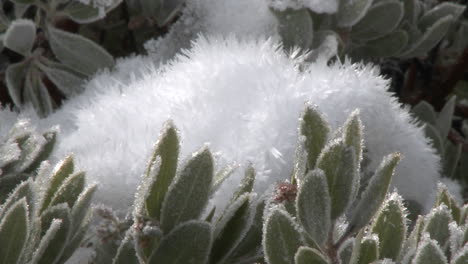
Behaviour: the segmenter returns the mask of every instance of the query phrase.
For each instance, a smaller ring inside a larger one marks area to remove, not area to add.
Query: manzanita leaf
[[[188,263],[197,264],[202,264],[206,263],[210,252],[212,241],[212,232],[210,224],[205,222],[192,220],[182,224],[176,227],[164,237],[159,246],[149,259],[148,264],[157,264],[161,263],[174,264],[184,264]]]
[[[85,172],[79,172],[72,175],[65,180],[55,194],[51,202],[51,206],[53,206],[62,203],[67,203],[70,209],[72,208],[80,195],[84,189],[85,185]]]
[[[196,219],[199,217],[205,207],[209,197],[211,184],[213,177],[213,158],[208,148],[204,148],[193,155],[175,180],[170,186],[165,198],[161,214],[161,228],[167,233],[179,224],[189,220]]]
[[[32,4],[37,0],[13,0],[11,1],[17,4],[21,4],[25,5]]]
[[[23,97],[24,101],[32,104],[37,113],[41,117],[45,117],[49,115],[49,114],[53,112],[53,104],[52,100],[47,88],[44,84],[41,77],[36,69],[33,68],[26,76],[24,88]]]
[[[403,0],[404,8],[404,14],[403,21],[407,21],[411,24],[415,24],[418,17],[419,11],[418,0],[405,0],[404,2]]]
[[[66,204],[62,203],[48,208],[41,216],[41,224],[42,236],[44,239],[47,229],[48,231],[55,219],[60,219],[61,221],[60,227],[57,231],[53,237],[47,238],[51,240],[47,242],[47,246],[44,250],[44,252],[38,260],[37,264],[47,264],[54,263],[59,259],[67,244],[68,237],[71,229],[71,217],[70,210]]]
[[[313,248],[305,247],[301,246],[295,255],[295,264],[327,264],[329,263],[327,259],[322,253],[317,250]]]
[[[442,2],[434,7],[423,15],[418,22],[418,27],[422,29],[428,28],[435,23],[440,19],[449,15],[451,15],[455,20],[459,18],[463,13],[466,7],[460,4],[449,2]]]
[[[70,1],[62,11],[72,20],[80,24],[84,24],[94,22],[101,19],[105,16],[105,12],[100,12],[99,7],[95,7],[90,4],[85,4],[78,1]]]
[[[444,156],[444,150],[445,152],[444,144],[444,140],[441,136],[439,130],[434,126],[430,124],[425,124],[425,133],[427,137],[431,140],[431,144],[433,148],[437,151],[440,156]]]
[[[305,150],[307,154],[307,169],[310,170],[314,168],[317,160],[321,152],[327,141],[330,132],[330,128],[328,123],[317,109],[311,106],[307,106],[301,120],[300,128],[300,132],[301,136],[305,137],[304,146]]]
[[[381,57],[388,57],[397,56],[408,44],[409,36],[405,31],[401,30],[396,30],[386,35],[373,40],[367,41],[365,45],[360,48],[355,52],[361,57],[367,58],[368,57],[372,57],[376,58]]]
[[[436,126],[439,131],[440,131],[441,138],[445,140],[447,137],[452,126],[452,121],[455,109],[456,100],[456,96],[452,96],[445,104],[441,111],[438,115],[436,122]]]
[[[82,83],[83,85],[83,79],[79,76],[73,73],[69,70],[66,70],[65,67],[55,67],[56,64],[46,65],[41,63],[36,64],[42,72],[46,75],[49,80],[53,82],[60,91],[66,96],[71,96],[77,94],[83,90]]]
[[[451,260],[451,264],[464,264],[468,263],[468,244],[464,244],[466,245],[454,256],[452,262]]]
[[[428,51],[432,49],[446,34],[449,28],[453,21],[453,17],[450,15],[440,19],[428,28],[420,38],[416,41],[410,41],[410,43],[414,43],[405,51],[398,57],[404,58],[408,58],[422,56],[426,55]]]
[[[354,243],[354,238],[349,238],[351,239],[348,239],[344,242],[341,245],[338,250],[338,255],[341,262],[342,263],[350,263],[351,257],[353,251]]]
[[[168,23],[177,15],[185,1],[186,0],[156,0],[157,3],[158,1],[158,8],[154,10],[155,12],[151,15],[154,15],[156,19],[157,24],[161,27],[162,27]],[[140,1],[143,3],[151,2],[151,0],[142,0],[144,1]]]
[[[24,246],[25,246],[27,239],[29,230],[28,207],[25,197],[13,204],[11,207],[4,215],[0,221],[0,264],[12,264],[17,263]]]
[[[73,156],[70,155],[60,162],[56,166],[48,183],[44,193],[40,212],[44,211],[49,205],[53,197],[66,178],[73,172],[74,168]]]
[[[100,69],[110,67],[114,65],[114,60],[112,56],[100,46],[88,39],[76,34],[69,33],[53,27],[54,26],[48,26],[48,35],[51,48],[57,58],[63,63],[73,69],[88,76],[93,74]]]
[[[421,245],[419,246],[413,261],[412,263],[415,264],[429,264],[427,263],[436,264],[446,264],[448,263],[446,258],[442,250],[439,246],[436,241],[431,239],[427,237],[426,236],[423,240]]]
[[[334,220],[341,216],[350,204],[358,189],[358,181],[356,178],[360,176],[357,174],[356,161],[354,150],[354,146],[348,146],[340,139],[328,144],[321,153],[317,161],[317,168],[318,168],[324,171],[327,181],[329,190],[329,194],[331,198],[331,219]]]
[[[242,195],[245,193],[249,193],[252,192],[253,187],[255,179],[255,170],[251,164],[249,164],[245,171],[244,177],[240,183],[231,200],[231,202],[235,201],[236,200]]]
[[[112,262],[112,264],[138,264],[140,263],[136,255],[135,249],[134,242],[131,235],[129,230],[122,241]]]
[[[83,222],[89,213],[90,211],[90,207],[93,195],[97,189],[97,185],[93,184],[85,189],[78,197],[73,207],[72,208],[71,214],[72,218],[73,228],[72,232],[74,232],[78,229],[83,225]]]
[[[43,256],[46,252],[47,250],[49,251],[54,250],[49,247],[49,245],[54,238],[57,234],[61,227],[61,225],[63,221],[60,219],[53,219],[49,227],[46,231],[44,235],[43,235],[37,248],[34,252],[31,263],[34,264],[39,263]]]
[[[21,96],[24,85],[27,73],[30,63],[27,61],[17,62],[19,63],[10,64],[5,72],[5,80],[8,90],[8,92],[13,102],[17,107],[21,107],[22,103]]]
[[[58,127],[53,127],[53,128],[46,132],[42,134],[43,139],[45,139],[45,142],[41,148],[40,153],[38,153],[34,161],[23,171],[26,173],[35,173],[36,171],[40,166],[42,162],[48,159],[54,148],[58,131]]]
[[[446,245],[450,236],[449,227],[449,223],[452,222],[452,217],[450,211],[446,205],[444,203],[438,207],[433,209],[427,216],[426,223],[424,231],[428,233],[431,239],[437,241],[441,248],[445,248]]]
[[[425,101],[420,101],[419,103],[414,106],[411,110],[411,113],[415,115],[418,119],[422,121],[430,124],[434,126],[436,126],[437,119],[435,111],[432,105]]]
[[[3,37],[3,45],[8,48],[24,56],[30,55],[33,46],[36,38],[36,26],[34,22],[30,20],[24,19],[17,19],[12,22],[9,26]]]
[[[403,3],[399,1],[395,0],[386,0],[375,3],[375,5],[371,6],[366,14],[358,23],[353,26],[351,34],[352,38],[363,40],[370,40],[378,38],[387,34],[391,32],[396,29],[400,22],[403,17],[404,11]]]
[[[380,258],[388,258],[396,261],[399,255],[406,236],[406,219],[402,199],[397,193],[393,193],[383,206],[376,216],[375,222],[373,224],[371,232],[377,234],[379,241],[379,253]]]
[[[283,44],[286,49],[290,49],[294,47],[300,47],[306,49],[310,48],[313,38],[313,22],[308,10],[304,8],[296,10],[292,9],[287,9],[283,11],[278,11],[274,9],[271,9],[276,16],[279,22],[278,30],[280,35],[282,39]]]
[[[253,219],[250,211],[250,207],[252,196],[247,193],[242,195],[231,204],[217,224],[214,233],[214,240],[213,247],[210,259],[210,263],[223,263],[228,256],[232,253],[235,248],[243,239]]]
[[[404,243],[401,255],[404,256],[409,255],[407,254],[411,251],[416,250],[422,236],[424,228],[424,217],[420,215],[419,215],[417,219],[409,236]]]
[[[447,140],[445,146],[444,155],[442,158],[443,164],[443,171],[445,176],[449,178],[453,178],[455,175],[456,170],[457,170],[463,148],[463,146],[461,143],[457,143],[455,146],[451,141]]]
[[[164,126],[163,130],[159,139],[150,162],[152,164],[158,155],[161,159],[159,167],[159,171],[152,182],[152,184],[149,188],[149,193],[145,201],[146,210],[149,216],[160,220],[162,205],[166,194],[176,174],[179,152],[179,141],[176,128],[170,120]],[[146,177],[150,177],[150,168],[148,168],[146,172]]]
[[[7,200],[2,204],[0,204],[0,219],[2,219],[3,215],[14,205],[20,200],[25,197],[27,203],[31,210],[31,205],[34,205],[34,190],[33,183],[32,179],[28,179],[28,180],[21,183],[9,194]],[[33,210],[30,211],[33,212]]]
[[[230,257],[231,263],[239,263],[243,260],[250,258],[254,258],[259,256],[263,259],[261,247],[262,239],[263,215],[264,210],[265,206],[265,200],[263,199],[258,201],[256,205],[253,213],[254,215],[253,220],[250,226],[242,240],[236,247]]]
[[[372,218],[381,205],[389,188],[394,171],[400,159],[400,153],[394,153],[385,157],[375,172],[356,207],[351,218],[350,223],[351,231],[355,231],[360,229],[366,225]]]
[[[345,1],[341,1],[339,7],[337,15],[336,13],[337,25],[340,27],[350,27],[354,25],[362,19],[367,12],[371,5],[374,0],[347,0]]]
[[[297,225],[289,214],[283,210],[279,209],[273,209],[268,215],[264,224],[263,233],[263,248],[265,259],[268,264],[289,264],[294,263],[294,258],[297,251],[302,244],[302,238],[297,226]]]
[[[363,239],[361,243],[359,256],[358,263],[359,264],[365,264],[372,263],[377,260],[379,259],[379,240],[377,235],[373,234],[373,235],[365,237]]]
[[[308,234],[318,245],[323,246],[326,241],[327,241],[329,232],[331,227],[331,198],[328,190],[329,190],[326,177],[322,170],[317,169],[309,172],[306,176],[299,190],[296,201],[297,215],[298,220],[304,229]]]
[[[441,183],[439,183],[438,188],[438,193],[436,201],[436,206],[441,206],[439,205],[445,204],[448,208],[452,215],[453,220],[455,220],[459,225],[461,221],[461,209],[462,208],[458,207],[457,203],[450,193],[445,185]]]

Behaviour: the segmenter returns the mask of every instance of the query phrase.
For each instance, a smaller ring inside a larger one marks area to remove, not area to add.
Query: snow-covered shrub
[[[54,156],[58,158],[73,152],[79,165],[103,186],[97,196],[101,201],[120,208],[125,208],[131,204],[134,190],[143,172],[145,158],[150,154],[151,146],[165,121],[170,118],[179,125],[181,137],[184,142],[180,157],[186,157],[208,141],[215,156],[217,171],[231,164],[244,166],[251,161],[259,175],[255,189],[261,192],[271,184],[286,178],[291,174],[296,142],[298,138],[297,130],[299,117],[305,102],[315,105],[329,121],[332,128],[337,129],[354,109],[359,108],[364,125],[365,157],[367,163],[363,168],[365,173],[374,171],[383,156],[392,151],[400,151],[404,157],[397,171],[393,184],[406,199],[415,201],[429,209],[439,177],[439,158],[428,145],[422,130],[414,125],[409,115],[386,90],[387,81],[378,76],[378,71],[375,67],[345,62],[328,66],[323,62],[306,65],[298,54],[286,55],[275,41],[267,40],[238,40],[234,38],[200,38],[194,43],[192,50],[188,50],[160,69],[144,58],[136,58],[121,62],[116,73],[104,73],[91,80],[83,94],[66,103],[59,111],[39,123],[45,126],[60,125],[63,130]],[[231,185],[240,179],[238,173],[243,169],[237,169],[231,183],[221,189],[226,192],[232,191]],[[215,198],[220,204],[227,199],[225,194]]]

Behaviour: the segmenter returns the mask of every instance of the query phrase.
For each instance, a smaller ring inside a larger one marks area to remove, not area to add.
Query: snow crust
[[[293,160],[297,139],[299,119],[306,103],[316,105],[330,123],[333,129],[339,128],[354,109],[359,108],[364,127],[366,155],[370,160],[368,170],[374,170],[385,155],[399,150],[404,158],[397,169],[393,184],[405,198],[415,200],[430,209],[439,177],[439,158],[429,146],[422,130],[415,125],[407,110],[402,108],[391,94],[386,92],[388,81],[381,78],[377,69],[368,65],[339,63],[329,66],[319,62],[299,69],[302,58],[289,56],[283,52],[279,44],[271,39],[249,40],[239,40],[234,37],[200,37],[190,50],[178,55],[169,63],[158,69],[148,57],[135,57],[119,61],[115,72],[104,72],[90,81],[85,92],[71,100],[52,116],[39,122],[42,127],[59,124],[62,128],[55,155],[57,161],[72,151],[75,155],[78,167],[86,171],[89,179],[100,183],[97,199],[106,204],[123,209],[131,205],[135,191],[163,124],[168,119],[172,119],[180,131],[182,141],[181,157],[185,158],[208,142],[210,148],[215,154],[218,169],[233,162],[240,165],[232,179],[222,186],[215,203],[224,203],[230,198],[229,194],[235,189],[247,163],[252,162],[259,176],[254,188],[261,193],[272,183],[289,178],[293,165]]]

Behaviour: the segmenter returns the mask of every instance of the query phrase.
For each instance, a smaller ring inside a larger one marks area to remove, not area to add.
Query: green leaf
[[[345,1],[341,1],[338,12],[336,15],[337,23],[338,27],[350,27],[354,25],[362,19],[365,15],[369,9],[372,4],[373,0],[347,0]]]
[[[153,14],[156,19],[156,21],[159,27],[162,27],[168,24],[178,13],[181,9],[185,1],[186,0],[155,0],[158,2],[157,4],[157,8],[149,11],[153,11],[152,16]],[[145,6],[146,4],[147,6],[149,2],[155,1],[153,0],[143,0],[139,2],[141,3]]]
[[[72,208],[81,193],[84,189],[85,185],[85,172],[79,172],[72,175],[65,180],[55,194],[51,202],[51,206],[53,206],[62,203],[67,203],[70,209]]]
[[[136,255],[134,244],[134,241],[132,240],[131,231],[129,230],[122,241],[112,262],[112,264],[138,264],[140,263]]]
[[[428,137],[429,138],[431,142],[430,143],[435,150],[437,151],[440,156],[444,156],[444,152],[445,150],[444,145],[444,141],[440,134],[439,130],[437,128],[430,124],[425,124],[425,131],[426,137]]]
[[[206,147],[195,153],[185,166],[174,182],[170,185],[162,206],[161,219],[161,228],[167,233],[179,224],[189,220],[196,219],[199,217],[205,207],[209,197],[211,184],[213,177],[213,161],[211,153]]]
[[[37,63],[37,65],[42,72],[46,75],[49,80],[53,82],[60,91],[66,96],[71,96],[77,94],[83,90],[83,79],[79,76],[64,67],[57,67],[57,64],[46,65],[42,63]]]
[[[250,212],[254,215],[253,220],[250,226],[242,240],[236,247],[236,248],[231,255],[230,259],[232,260],[231,263],[240,263],[242,259],[251,258],[255,258],[259,256],[263,259],[262,248],[261,250],[262,238],[263,216],[265,205],[265,200],[261,199],[263,200],[258,201],[254,209],[254,212]]]
[[[193,220],[180,225],[174,228],[170,233],[165,236],[160,245],[149,259],[148,264],[157,264],[161,263],[168,264],[184,264],[188,263],[195,264],[206,264],[210,252],[212,240],[211,235],[211,225],[205,222]]]
[[[354,243],[354,238],[350,238],[343,242],[338,250],[338,255],[341,262],[342,263],[350,263],[351,257],[353,251]]]
[[[454,257],[451,263],[454,264],[464,264],[468,263],[468,244],[466,244]]]
[[[396,29],[400,22],[403,17],[404,9],[403,5],[400,1],[394,0],[386,0],[378,2],[370,8],[364,17],[356,24],[352,27],[351,37],[356,39],[363,40],[369,40],[376,39],[380,37],[390,33]]]
[[[445,145],[444,155],[442,158],[443,164],[443,171],[445,176],[449,178],[453,178],[457,169],[460,159],[462,151],[462,144],[458,142],[455,146],[451,141],[447,141]]]
[[[460,4],[448,2],[442,2],[434,7],[430,10],[425,13],[420,19],[418,23],[418,27],[422,29],[426,29],[435,23],[440,19],[449,15],[451,15],[455,21],[457,19],[464,13],[466,7]]]
[[[329,263],[327,259],[322,253],[315,249],[301,246],[295,255],[295,264],[327,264]]]
[[[439,183],[438,188],[438,193],[436,203],[435,205],[438,206],[445,204],[451,212],[452,218],[458,223],[456,224],[460,224],[461,220],[461,208],[458,207],[457,203],[450,193],[445,185],[441,183]]]
[[[233,195],[231,202],[233,202],[239,198],[243,194],[252,192],[253,187],[255,179],[255,170],[251,164],[249,164],[245,171],[244,176],[237,189]]]
[[[225,180],[229,178],[237,167],[237,166],[232,165],[228,165],[226,166],[217,172],[215,173],[213,182],[212,187],[210,193],[212,195],[216,192]]]
[[[60,229],[62,224],[62,219],[53,219],[49,227],[43,236],[39,244],[32,257],[32,263],[39,263],[39,262],[46,252],[48,250],[49,250],[48,254],[50,254],[51,249],[52,250],[49,246],[52,241],[55,237]]]
[[[358,264],[365,264],[372,263],[377,260],[379,259],[379,239],[377,235],[373,234],[371,235],[363,238],[362,242],[361,243],[359,255]]]
[[[89,215],[92,198],[97,188],[97,184],[95,184],[88,187],[80,194],[72,208],[71,214],[72,218],[73,228],[72,232],[74,232],[80,228],[84,223],[83,223],[87,216]]]
[[[103,18],[104,18],[105,14],[104,12],[100,12],[99,7],[95,7],[90,4],[84,4],[77,1],[71,1],[62,11],[72,20],[80,24],[84,24],[94,22]]]
[[[5,72],[5,80],[8,90],[8,92],[13,102],[17,107],[21,107],[22,103],[21,96],[27,73],[29,69],[29,63],[26,59],[25,61],[20,62],[9,65]]]
[[[427,216],[426,223],[424,231],[428,233],[432,239],[436,240],[441,247],[444,248],[448,242],[450,236],[449,227],[449,223],[452,222],[452,217],[450,212],[448,208],[444,203],[438,207],[433,209]]]
[[[31,208],[31,212],[33,212],[31,206],[34,205],[34,191],[33,182],[31,178],[30,178],[26,181],[24,181],[19,184],[8,196],[7,200],[2,204],[0,204],[0,219],[2,219],[3,215],[14,205],[20,200],[23,198],[26,198],[27,205]]]
[[[30,54],[36,38],[36,26],[33,21],[25,19],[17,19],[12,22],[3,36],[3,45],[8,48],[24,56],[29,56]]]
[[[300,133],[303,138],[305,151],[307,152],[307,158],[308,162],[307,166],[307,170],[313,169],[320,154],[327,141],[330,132],[330,128],[328,124],[321,114],[317,109],[310,106],[307,106],[301,120],[300,129]]]
[[[430,124],[434,126],[435,126],[437,121],[436,113],[432,105],[425,101],[421,101],[411,109],[411,113],[415,115],[418,119],[422,121]]]
[[[50,207],[46,210],[45,210],[41,216],[41,222],[42,238],[41,245],[43,241],[45,245],[44,253],[38,259],[38,264],[46,264],[55,263],[61,256],[67,244],[68,239],[70,231],[71,219],[70,210],[66,204],[64,203]],[[46,236],[47,232],[46,231],[50,229],[55,219],[60,219],[61,221],[60,228],[55,232],[53,236],[48,237]],[[49,241],[46,241],[43,239],[47,239]]]
[[[44,211],[49,205],[53,197],[66,178],[73,172],[74,168],[73,156],[70,155],[63,160],[57,164],[47,185],[48,185],[43,195],[43,199],[41,202],[42,204],[40,212]]]
[[[436,122],[436,126],[437,128],[440,132],[441,137],[444,141],[447,137],[452,126],[452,121],[455,109],[456,100],[456,96],[451,96],[451,97],[445,104],[443,108],[439,114],[438,115]]]
[[[410,43],[414,43],[405,51],[398,57],[405,58],[410,58],[415,57],[424,56],[445,36],[448,30],[454,19],[451,15],[449,15],[440,19],[428,28],[421,37],[420,37],[415,41],[410,41]]]
[[[54,148],[58,131],[58,127],[53,127],[53,128],[46,132],[42,135],[43,139],[45,139],[45,142],[41,149],[40,153],[38,153],[35,159],[24,171],[26,173],[35,173],[36,171],[40,166],[42,162],[48,159]]]
[[[356,231],[367,225],[381,205],[384,200],[389,187],[395,169],[400,159],[400,153],[394,153],[385,157],[375,172],[356,207],[351,218],[350,223],[350,231]]]
[[[129,230],[122,241],[112,262],[112,264],[138,264],[140,263],[136,255],[134,244],[134,241],[132,240],[132,236],[130,235],[131,231]]]
[[[99,70],[105,68],[114,66],[114,60],[112,56],[100,46],[90,40],[79,35],[66,32],[48,25],[48,34],[50,46],[56,57],[63,63],[69,67],[87,76],[92,75]]]
[[[447,264],[447,260],[443,252],[439,246],[438,246],[437,242],[427,237],[425,237],[422,242],[418,249],[414,259],[412,263],[415,264]]]
[[[53,109],[53,103],[50,95],[47,88],[44,84],[39,74],[36,69],[32,69],[26,76],[26,81],[25,81],[23,97],[25,103],[30,102],[33,106],[37,113],[41,117],[45,117],[52,113]]]
[[[409,37],[405,31],[401,30],[396,30],[382,37],[369,41],[367,41],[365,45],[359,48],[352,53],[357,53],[361,57],[365,58],[372,57],[391,57],[399,55],[402,50],[408,45]]]
[[[252,196],[247,193],[242,195],[231,204],[217,224],[214,233],[214,242],[210,260],[211,263],[223,263],[230,255],[238,244],[242,241],[245,236],[250,224],[251,224],[252,218],[250,211],[250,204]]]
[[[21,253],[26,243],[29,230],[28,211],[28,207],[25,197],[13,204],[11,207],[0,220],[0,264],[12,264],[17,263]]]
[[[317,168],[323,170],[327,179],[330,197],[331,197],[331,219],[334,220],[341,216],[347,208],[356,194],[359,183],[356,178],[358,177],[356,165],[356,158],[354,152],[354,147],[349,147],[340,139],[330,143],[324,148],[317,161]]]
[[[159,168],[159,172],[155,175],[155,178],[149,188],[149,194],[145,201],[145,205],[148,215],[153,218],[160,219],[161,215],[161,210],[165,195],[176,174],[179,152],[179,141],[176,128],[171,121],[170,121],[165,124],[159,140],[156,144],[155,150],[151,159],[150,164],[154,162],[157,156],[161,157],[161,162]],[[146,177],[151,177],[151,172],[149,167],[146,172]]]
[[[294,263],[294,258],[297,251],[302,244],[302,238],[297,226],[297,225],[288,213],[280,209],[273,209],[268,216],[264,224],[263,235],[263,248],[266,262],[269,264],[290,264]]]
[[[274,9],[271,9],[276,16],[279,22],[278,31],[282,39],[283,44],[285,49],[290,49],[294,47],[300,47],[304,49],[309,49],[311,46],[313,38],[313,22],[308,10],[304,8],[296,10],[292,9],[287,9],[283,11],[278,11]]]
[[[404,8],[404,16],[403,21],[407,21],[411,24],[416,24],[416,22],[418,18],[420,9],[418,0],[405,0],[404,2],[403,0]]]
[[[384,204],[380,211],[378,213],[372,227],[372,233],[378,234],[379,242],[380,258],[388,258],[396,261],[399,255],[406,237],[406,222],[405,211],[402,199],[397,193],[393,193],[390,197]]]
[[[21,4],[25,5],[34,4],[36,0],[12,0],[12,2],[14,2],[16,4]]]
[[[322,170],[313,170],[308,173],[299,190],[296,201],[297,217],[302,226],[308,234],[315,242],[321,246],[327,241],[331,225],[331,198],[328,190],[328,186],[326,176]]]
[[[359,110],[355,109],[350,115],[346,121],[343,127],[343,140],[346,146],[350,147],[354,149],[354,160],[356,172],[353,179],[352,186],[351,200],[354,200],[356,197],[359,189],[360,183],[360,164],[362,160],[363,138],[363,126],[361,120],[359,116]]]

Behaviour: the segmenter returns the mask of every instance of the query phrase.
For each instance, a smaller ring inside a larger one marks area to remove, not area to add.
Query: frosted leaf
[[[62,224],[62,220],[60,219],[53,219],[49,227],[45,232],[41,239],[37,248],[34,252],[32,258],[32,263],[38,263],[46,252],[47,249],[49,249],[49,245],[53,239],[54,239]]]
[[[68,208],[72,208],[80,195],[84,189],[85,185],[85,172],[77,172],[66,179],[61,185],[54,195],[49,206],[53,206],[58,204],[65,203],[70,207]]]
[[[456,97],[457,96],[452,96],[445,104],[441,111],[438,114],[436,124],[437,128],[440,132],[440,135],[443,140],[447,140],[446,139],[452,126],[452,121],[455,109]]]
[[[43,192],[42,204],[41,205],[40,212],[44,211],[49,205],[53,197],[62,184],[69,175],[73,173],[74,165],[73,156],[70,155],[56,165],[54,168],[50,179],[42,184]]]
[[[378,259],[380,258],[379,251],[379,239],[377,235],[373,234],[370,235],[365,237],[361,240],[360,250],[358,264],[365,264],[372,263]]]
[[[1,145],[0,148],[0,167],[3,167],[8,164],[19,159],[21,154],[21,150],[16,142],[5,142],[7,143]]]
[[[145,207],[145,203],[148,199],[151,194],[151,188],[154,184],[157,179],[157,175],[159,174],[161,163],[161,158],[157,155],[148,168],[146,175],[142,175],[142,179],[140,184],[137,188],[135,195],[134,204],[134,212],[133,210],[134,217],[147,216],[148,212]]]
[[[81,247],[79,248],[77,248],[77,249],[70,258],[66,260],[67,261],[63,264],[89,264],[96,256],[96,251],[91,248],[87,248]],[[126,264],[130,264],[128,261]]]
[[[453,221],[451,214],[448,208],[444,203],[438,207],[433,209],[426,217],[425,222],[424,232],[427,232],[431,238],[438,242],[441,248],[446,248],[450,236],[449,227],[449,223]]]
[[[296,203],[297,217],[303,228],[308,234],[318,245],[323,246],[326,241],[327,241],[331,226],[331,198],[328,191],[329,189],[326,177],[322,170],[313,170],[306,175],[297,195]]]
[[[464,264],[468,262],[468,242],[457,254],[453,256],[453,260],[452,260],[451,264]]]
[[[28,218],[28,207],[25,197],[14,203],[0,220],[0,244],[2,245],[0,248],[0,259],[5,263],[17,263],[21,253],[26,243],[30,226]]]
[[[263,229],[263,241],[262,243],[266,261],[270,264],[281,264],[294,263],[294,258],[297,251],[302,243],[302,238],[297,225],[290,215],[286,212],[280,209],[273,209],[266,218]]]
[[[296,264],[308,264],[312,263],[317,264],[327,264],[329,263],[327,259],[321,252],[316,249],[307,247],[300,247],[295,255],[294,262]]]
[[[338,255],[341,261],[341,263],[350,263],[351,256],[353,251],[354,243],[354,238],[349,238],[351,239],[348,239],[343,243],[342,244],[338,250]]]
[[[464,234],[467,227],[465,226],[458,226],[456,222],[451,222],[449,225],[450,239],[449,237],[450,252],[451,256],[455,256],[458,251],[463,247],[464,243]]]
[[[413,261],[412,264],[425,264],[429,263],[434,264],[448,264],[447,260],[442,250],[438,244],[435,240],[430,239],[428,235],[425,235],[422,241],[420,246],[419,246]]]
[[[338,11],[336,15],[337,21],[337,25],[341,27],[350,27],[356,24],[359,20],[363,18],[373,2],[373,0],[343,0],[345,1],[340,1],[340,5]]]
[[[30,53],[34,43],[36,36],[36,26],[34,22],[30,20],[22,19],[17,19],[12,22],[5,33],[3,37],[3,42],[4,46],[24,56],[28,56]]]
[[[183,264],[189,263],[200,264],[207,262],[212,242],[212,232],[210,224],[205,222],[192,220],[177,226],[169,233],[164,237],[159,246],[149,259],[148,264],[164,263]]]
[[[246,193],[238,198],[232,205],[228,207],[216,224],[213,236],[214,242],[211,252],[210,260],[214,263],[221,263],[227,259],[231,255],[235,248],[244,238],[253,220],[253,213],[251,208],[251,204],[254,197],[253,195]]]

